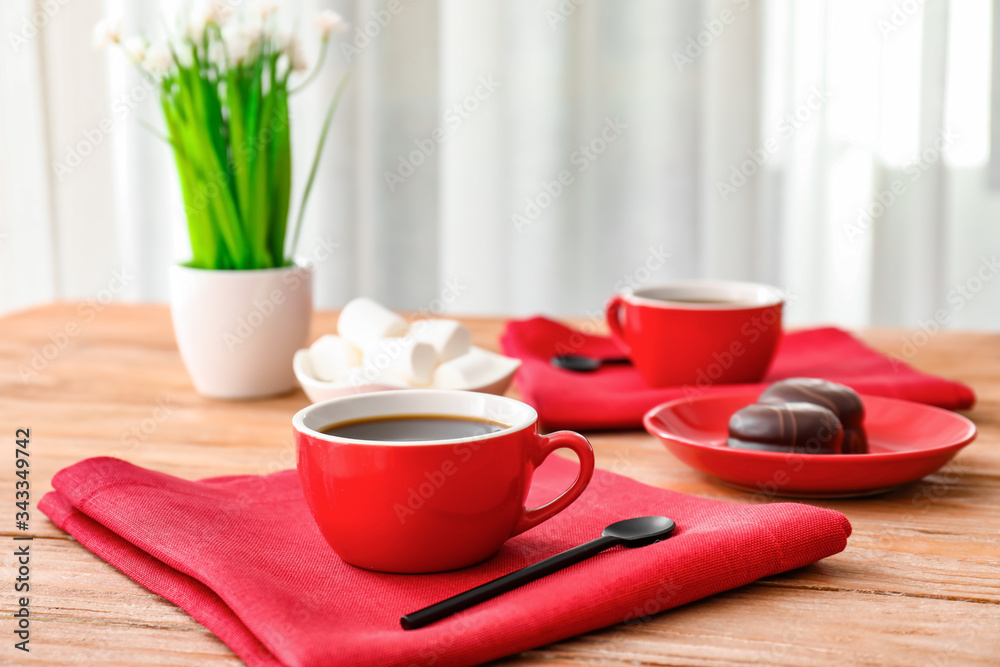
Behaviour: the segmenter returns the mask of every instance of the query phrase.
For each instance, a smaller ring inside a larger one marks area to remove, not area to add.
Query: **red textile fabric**
[[[40,509],[87,548],[148,589],[179,605],[253,666],[390,665],[471,665],[620,622],[640,622],[647,615],[813,562],[843,550],[852,527],[839,512],[795,503],[754,505],[726,503],[653,488],[607,471],[598,471],[583,496],[567,510],[542,525],[508,541],[499,554],[478,566],[441,574],[397,575],[366,571],[343,563],[323,540],[307,509],[296,472],[187,481],[107,457],[84,460],[59,472],[53,480],[54,491],[42,498]],[[598,536],[605,525],[624,518],[663,514],[677,522],[674,536],[658,544],[631,550],[619,547],[422,629],[404,632],[399,625],[400,616]],[[560,493],[576,475],[576,463],[553,456],[537,471],[528,505],[535,506]]]
[[[597,429],[642,428],[642,415],[657,405],[675,399],[716,391],[726,391],[747,385],[711,385],[711,364],[698,384],[684,387],[650,388],[632,366],[606,365],[594,373],[581,374],[553,367],[549,361],[554,354],[578,354],[602,358],[618,357],[623,355],[612,338],[586,334],[549,319],[538,317],[509,322],[501,341],[504,353],[523,361],[515,380],[522,399],[537,409],[541,421],[546,428]],[[766,378],[759,386],[761,390],[774,381],[791,377],[814,377],[827,379],[850,386],[860,393],[904,399],[951,409],[968,409],[975,403],[975,395],[967,385],[920,372],[901,361],[886,356],[870,348],[847,332],[836,328],[819,328],[792,332],[784,335]],[[725,363],[724,358],[712,363]]]

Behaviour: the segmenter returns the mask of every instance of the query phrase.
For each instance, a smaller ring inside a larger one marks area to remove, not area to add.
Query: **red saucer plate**
[[[976,437],[976,426],[965,417],[937,407],[886,397],[862,396],[866,414],[865,425],[869,441],[869,453],[857,455],[819,455],[767,452],[726,447],[729,419],[735,411],[758,400],[759,390],[742,390],[737,392],[679,399],[653,408],[643,418],[647,431],[659,438],[676,457],[685,463],[734,487],[768,496],[785,496],[815,498],[852,497],[878,494],[935,472]]]

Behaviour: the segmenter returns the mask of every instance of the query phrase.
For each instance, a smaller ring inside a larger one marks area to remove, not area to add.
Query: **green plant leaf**
[[[275,92],[274,135],[271,146],[271,162],[273,166],[271,184],[271,206],[269,220],[269,236],[268,240],[271,256],[277,266],[288,264],[285,254],[285,244],[291,192],[291,163],[290,120],[288,108],[288,93],[284,86],[279,86]]]

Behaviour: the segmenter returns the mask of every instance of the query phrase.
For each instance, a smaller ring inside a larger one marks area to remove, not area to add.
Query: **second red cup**
[[[633,293],[615,295],[606,306],[607,321],[612,334],[650,386],[708,386],[719,384],[755,383],[762,380],[776,351],[782,332],[783,293],[776,288],[761,284],[725,281],[688,281],[637,290]]]

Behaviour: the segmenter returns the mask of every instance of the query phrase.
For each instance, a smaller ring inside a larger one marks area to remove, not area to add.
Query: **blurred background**
[[[700,2],[581,0],[289,0],[279,3],[285,22],[299,32],[312,59],[319,48],[311,20],[320,9],[335,9],[352,24],[334,40],[321,80],[292,101],[295,189],[303,187],[327,101],[345,70],[353,74],[325,151],[299,251],[317,263],[317,306],[334,309],[359,294],[399,309],[426,310],[443,298],[454,313],[593,315],[613,292],[680,278],[732,278],[776,284],[789,292],[789,323],[927,326],[932,319],[951,327],[1000,329],[1000,138],[1000,101],[991,100],[991,78],[1000,73],[992,32],[998,14],[990,0],[711,0]],[[145,0],[3,0],[0,11],[0,312],[59,299],[167,300],[167,266],[188,256],[183,210],[170,150],[143,125],[162,127],[157,100],[121,55],[91,49],[91,27],[104,16],[122,17],[125,33],[156,36],[192,3]]]

